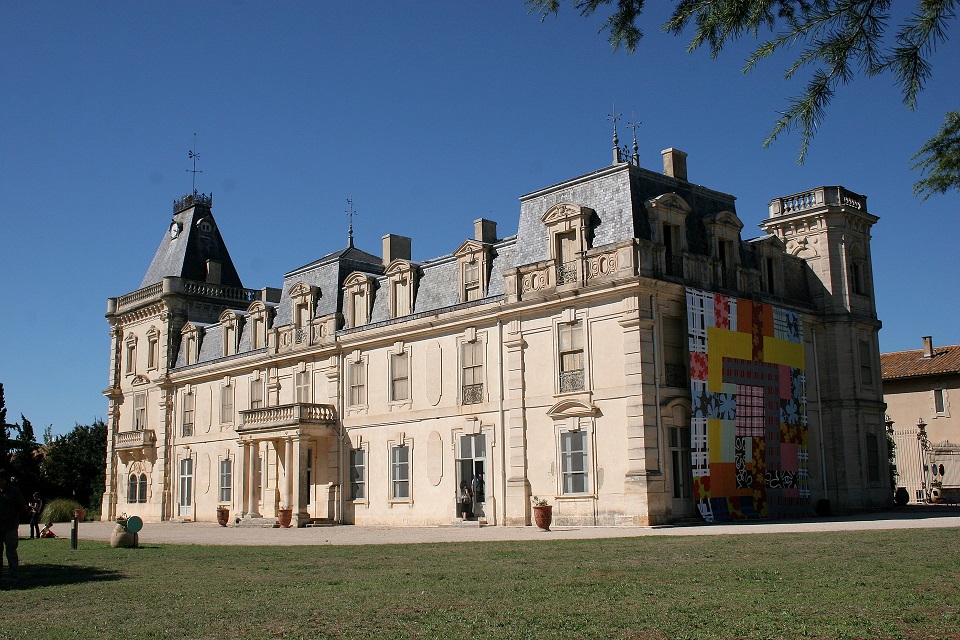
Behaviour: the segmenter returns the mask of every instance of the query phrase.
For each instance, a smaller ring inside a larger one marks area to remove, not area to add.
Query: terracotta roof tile
[[[886,353],[881,353],[882,376],[884,380],[891,380],[903,378],[933,375],[960,373],[960,345],[949,345],[934,348],[934,358],[923,358],[923,349]]]

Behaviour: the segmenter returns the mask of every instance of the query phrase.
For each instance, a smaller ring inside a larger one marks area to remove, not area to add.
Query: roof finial
[[[634,113],[632,113],[633,122],[627,124],[633,129],[633,143],[632,147],[633,153],[631,157],[631,161],[635,166],[639,166],[639,161],[638,146],[636,134],[637,128],[642,125],[642,122],[637,122]]]
[[[354,248],[353,227],[353,218],[356,213],[354,210],[352,198],[347,198],[347,202],[349,206],[349,209],[345,211],[349,217],[348,244],[348,248]]]
[[[193,160],[193,169],[187,169],[186,171],[192,173],[192,192],[195,197],[197,194],[196,186],[195,182],[197,173],[202,173],[202,170],[198,170],[196,167],[196,161],[200,154],[196,152],[196,133],[193,133],[194,138],[193,149],[188,152],[188,157]]]
[[[613,160],[614,164],[622,162],[621,155],[621,151],[619,147],[619,139],[618,139],[616,123],[622,116],[616,112],[615,103],[613,105],[613,112],[606,117],[613,122]]]

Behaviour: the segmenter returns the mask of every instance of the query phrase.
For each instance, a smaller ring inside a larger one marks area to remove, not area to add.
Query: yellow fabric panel
[[[789,366],[800,369],[804,368],[804,353],[803,344],[791,342],[771,337],[764,337],[764,361],[769,363]]]
[[[721,419],[708,419],[708,432],[707,437],[709,456],[709,464],[723,462],[722,432],[723,432]]]
[[[707,327],[708,373],[708,391],[716,393],[722,392],[722,364],[724,358],[734,358],[748,360],[752,360],[752,335],[748,333],[737,332],[713,327]]]

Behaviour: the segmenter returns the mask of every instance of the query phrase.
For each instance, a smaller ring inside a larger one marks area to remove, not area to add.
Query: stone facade
[[[824,187],[772,201],[762,237],[742,241],[733,196],[688,182],[683,152],[666,150],[663,174],[624,161],[522,196],[517,235],[500,239],[491,220],[476,220],[473,234],[449,255],[413,263],[409,238],[385,235],[382,257],[349,247],[285,274],[281,288],[244,289],[212,216],[212,198],[195,194],[174,203],[174,216],[139,290],[107,301],[112,340],[109,387],[110,427],[103,519],[125,512],[149,519],[215,520],[218,507],[244,522],[270,523],[287,507],[297,527],[313,522],[428,525],[450,523],[460,516],[458,497],[465,484],[473,491],[472,518],[493,525],[530,525],[532,496],[546,497],[554,507],[554,522],[563,525],[650,525],[696,515],[690,460],[691,403],[687,287],[785,307],[801,319],[806,370],[810,497],[842,511],[886,505],[891,494],[884,455],[877,475],[871,448],[884,433],[870,249],[870,228],[878,219],[866,211],[866,199],[841,187]]]

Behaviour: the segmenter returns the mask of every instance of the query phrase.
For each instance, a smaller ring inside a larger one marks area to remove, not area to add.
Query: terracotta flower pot
[[[229,517],[230,511],[226,508],[219,508],[216,510],[217,520],[218,524],[223,527],[226,527],[229,521]]]
[[[292,518],[292,509],[278,509],[278,516],[279,526],[283,528],[288,528],[291,526]]]
[[[546,531],[550,531],[550,525],[552,521],[552,505],[545,506],[535,506],[533,507],[535,522],[538,527]]]
[[[79,521],[83,521],[86,515],[86,510],[84,509],[76,509],[73,513],[74,517]]]

